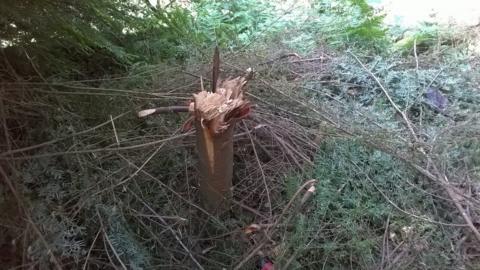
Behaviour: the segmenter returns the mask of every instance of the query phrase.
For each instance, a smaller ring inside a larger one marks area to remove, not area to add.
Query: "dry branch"
[[[351,52],[350,53],[355,59],[370,76],[374,79],[381,89],[382,91],[385,95],[389,102],[395,110],[402,118],[415,142],[417,142],[418,138],[414,129],[413,125],[409,119],[405,112],[402,111],[396,103],[395,103],[386,89],[380,81],[377,76],[376,76],[360,61],[356,55]]]

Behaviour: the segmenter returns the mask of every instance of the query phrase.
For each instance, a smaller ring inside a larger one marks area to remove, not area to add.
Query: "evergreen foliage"
[[[286,238],[289,239],[286,259],[294,253],[297,260],[292,264],[292,269],[367,269],[380,264],[387,219],[389,222],[389,238],[395,242],[408,241],[409,238],[421,237],[424,242],[419,246],[416,254],[411,254],[415,259],[415,264],[406,269],[413,269],[417,266],[428,265],[435,269],[453,269],[457,263],[454,256],[448,256],[448,248],[441,239],[452,237],[449,232],[440,230],[439,226],[409,216],[397,210],[393,205],[424,218],[436,218],[426,215],[438,206],[411,183],[421,181],[412,170],[399,164],[391,157],[379,151],[369,149],[354,141],[346,139],[330,139],[321,144],[315,167],[311,173],[311,177],[320,180],[311,210],[300,219],[294,222],[295,226]],[[399,269],[404,269],[399,263]],[[299,179],[291,178],[294,182]]]
[[[137,25],[139,21],[138,15],[139,9],[129,1],[123,0],[75,1],[71,2],[59,1],[17,1],[3,0],[0,13],[1,35],[2,47],[7,46],[16,48],[26,58],[32,57],[36,64],[41,66],[42,70],[52,69],[58,72],[67,67],[75,69],[75,66],[92,65],[99,69],[98,62],[107,61],[103,64],[131,63],[135,56],[125,48],[125,38],[123,34],[124,29]],[[92,60],[94,56],[97,66]]]

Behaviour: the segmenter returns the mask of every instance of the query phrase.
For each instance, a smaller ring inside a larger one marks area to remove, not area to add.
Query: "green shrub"
[[[363,0],[321,0],[316,2],[314,7],[317,13],[317,15],[312,24],[311,27],[321,39],[334,46],[339,47],[384,48],[386,41],[386,29],[383,24],[384,15],[377,15],[371,7]]]

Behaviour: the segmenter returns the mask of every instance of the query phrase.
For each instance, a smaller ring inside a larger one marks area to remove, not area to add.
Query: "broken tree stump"
[[[233,133],[235,122],[249,114],[250,108],[250,104],[244,97],[244,87],[247,82],[248,75],[245,77],[239,77],[232,79],[228,79],[218,82],[215,92],[202,91],[194,95],[194,101],[191,105],[191,109],[194,119],[197,137],[197,147],[199,159],[199,189],[201,201],[204,207],[209,211],[219,213],[228,209],[231,196],[232,179],[233,171]]]
[[[137,116],[141,118],[161,113],[174,112],[189,112],[192,116],[183,127],[191,126],[192,120],[196,130],[196,143],[199,160],[199,192],[201,202],[205,209],[212,213],[221,213],[228,210],[232,192],[233,162],[233,134],[236,121],[247,116],[250,111],[250,104],[245,98],[244,93],[246,84],[253,76],[253,70],[248,69],[246,75],[234,78],[219,79],[220,68],[219,50],[216,47],[213,59],[211,92],[205,91],[202,82],[200,92],[193,95],[193,101],[187,106],[173,106],[148,109],[138,112]]]

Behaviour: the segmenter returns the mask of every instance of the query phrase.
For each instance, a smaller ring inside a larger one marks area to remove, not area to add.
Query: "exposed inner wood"
[[[200,121],[195,121],[197,132],[197,145],[199,157],[199,185],[200,199],[205,209],[213,213],[217,212],[221,212],[228,209],[231,195],[233,168],[233,125],[220,135],[213,137],[207,129],[202,128]]]

